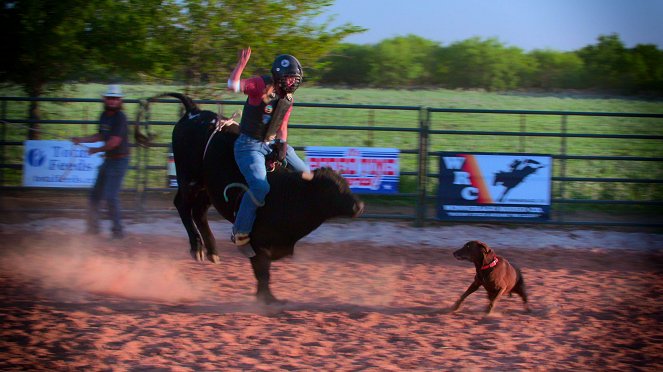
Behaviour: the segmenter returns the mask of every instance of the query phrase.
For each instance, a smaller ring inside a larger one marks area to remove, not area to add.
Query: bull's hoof
[[[263,304],[266,305],[284,305],[288,302],[285,300],[280,300],[275,297],[270,293],[258,293],[256,296],[258,302]]]
[[[244,256],[248,258],[252,258],[253,257],[257,255],[251,245],[247,244],[245,244],[237,247],[238,251]]]
[[[215,254],[207,254],[207,259],[211,262],[215,264],[219,264],[221,261],[219,255]]]
[[[193,249],[195,250],[190,250],[190,253],[193,259],[199,262],[204,262],[205,260],[205,254],[203,250],[197,250]]]

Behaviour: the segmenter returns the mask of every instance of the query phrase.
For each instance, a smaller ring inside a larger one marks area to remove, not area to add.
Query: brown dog
[[[528,312],[530,311],[527,301],[527,297],[524,283],[522,275],[519,269],[512,265],[504,258],[496,255],[494,251],[485,243],[476,240],[467,242],[461,249],[453,253],[454,257],[460,260],[467,260],[473,262],[476,268],[476,273],[474,281],[460,298],[454,305],[452,310],[455,311],[459,308],[463,300],[482,286],[487,290],[490,302],[486,314],[490,314],[500,296],[506,294],[517,293],[523,300],[525,308]]]

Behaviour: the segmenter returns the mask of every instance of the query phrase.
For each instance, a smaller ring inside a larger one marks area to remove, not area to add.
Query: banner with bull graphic
[[[399,150],[392,148],[339,147],[306,147],[305,150],[307,163],[311,170],[323,167],[329,167],[340,173],[348,182],[352,191],[356,193],[371,194],[397,194],[399,187]]]
[[[97,175],[97,170],[103,161],[102,153],[88,155],[88,147],[76,145],[69,141],[55,140],[29,140],[24,142],[23,185],[34,187],[81,188],[88,188],[93,186]],[[100,147],[104,142],[99,142],[85,145],[92,147]]]
[[[440,165],[438,199],[438,218],[444,220],[546,220],[550,218],[552,164],[552,157],[548,155],[518,154],[498,154],[445,152],[440,154]]]

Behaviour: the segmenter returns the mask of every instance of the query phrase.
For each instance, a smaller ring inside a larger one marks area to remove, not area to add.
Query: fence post
[[[417,199],[416,216],[414,225],[417,227],[423,227],[426,216],[426,191],[428,167],[428,144],[430,124],[430,110],[426,107],[421,107],[419,111],[419,136],[418,159]]]
[[[567,115],[562,115],[561,126],[561,147],[560,151],[562,156],[567,156]],[[566,175],[566,158],[562,158],[560,166],[560,177],[565,179]],[[560,203],[558,210],[559,216],[558,218],[559,222],[564,221],[564,203]],[[565,181],[563,179],[560,183],[560,198],[564,200],[565,190]]]
[[[367,133],[367,139],[365,143],[366,147],[373,147],[373,141],[374,143],[373,135],[374,131],[372,130],[368,130]],[[374,124],[374,110],[370,109],[368,113],[368,121],[367,123],[370,128],[373,128]]]
[[[138,213],[143,213],[145,210],[145,189],[147,185],[149,156],[149,151],[151,144],[148,143],[144,146],[138,146],[137,149],[136,180],[136,188],[137,196],[136,194],[137,201],[135,206]],[[150,109],[149,105],[147,105],[143,117],[144,122],[147,123],[151,120]]]
[[[3,121],[2,124],[2,130],[1,137],[3,142],[2,149],[0,156],[0,163],[4,166],[6,163],[6,154],[5,149],[6,145],[3,143],[7,141],[7,136],[6,123],[4,122],[7,118],[7,101],[2,101],[1,111],[0,114]],[[4,186],[4,181],[5,169],[3,166],[0,170],[0,186]]]
[[[520,152],[524,154],[526,147],[526,142],[525,144],[526,138],[525,134],[526,132],[526,118],[524,114],[520,114],[520,131],[521,135],[519,137],[520,141]]]

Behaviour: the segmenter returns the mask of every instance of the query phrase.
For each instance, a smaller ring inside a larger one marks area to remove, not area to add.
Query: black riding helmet
[[[303,78],[303,72],[301,64],[294,56],[287,54],[283,54],[278,56],[277,56],[272,65],[271,71],[274,82],[276,82],[281,91],[288,93],[293,93],[299,86]],[[285,77],[295,77],[296,80],[293,86],[287,86]]]

